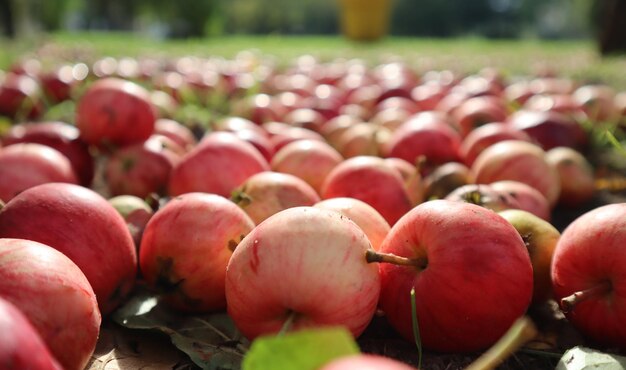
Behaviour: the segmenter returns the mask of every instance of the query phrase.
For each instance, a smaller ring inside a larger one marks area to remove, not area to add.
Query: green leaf
[[[580,346],[577,346],[565,352],[561,359],[557,365],[555,370],[588,370],[592,369],[615,370],[621,370],[626,368],[626,357],[600,352],[592,349]]]
[[[411,305],[412,321],[412,326],[414,339],[418,352],[418,368],[421,368],[423,355],[422,350],[422,346],[418,320],[417,314],[416,303],[416,299],[415,288],[413,287],[410,292]]]
[[[139,292],[122,307],[115,312],[112,317],[115,322],[127,328],[135,329],[158,330],[167,334],[175,346],[188,355],[194,363],[204,369],[217,370],[228,369],[237,370],[241,369],[241,364],[249,344],[247,340],[239,333],[231,319],[226,313],[220,313],[204,315],[181,315],[167,309],[156,296],[146,292]]]
[[[255,340],[243,363],[243,370],[265,370],[269,369],[282,370],[315,370],[335,358],[360,353],[359,348],[350,332],[343,328],[322,328],[303,330],[278,336],[270,336],[260,337]]]

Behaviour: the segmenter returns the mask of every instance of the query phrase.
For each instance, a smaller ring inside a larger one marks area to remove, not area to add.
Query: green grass
[[[597,53],[596,46],[592,41],[541,41],[537,40],[499,41],[469,38],[453,39],[430,39],[390,37],[376,43],[354,43],[337,36],[232,36],[203,39],[161,41],[123,33],[63,33],[49,35],[19,43],[0,42],[0,48],[6,52],[0,54],[0,68],[5,68],[18,57],[29,54],[34,55],[43,60],[51,59],[80,60],[91,61],[101,56],[180,56],[185,55],[233,57],[242,50],[255,49],[265,54],[274,56],[279,63],[287,63],[299,55],[311,54],[325,60],[341,57],[346,58],[362,58],[373,64],[400,57],[419,71],[449,69],[462,73],[471,73],[487,66],[498,68],[507,75],[511,76],[532,74],[541,69],[548,68],[563,76],[571,77],[582,82],[602,82],[626,91],[626,57],[601,58]]]

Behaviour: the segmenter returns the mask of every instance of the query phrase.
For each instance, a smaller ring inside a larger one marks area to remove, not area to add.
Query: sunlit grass
[[[43,58],[47,55],[69,60],[81,58],[89,60],[106,55],[117,57],[126,56],[163,56],[167,57],[186,55],[233,57],[242,50],[255,49],[266,55],[271,55],[280,63],[287,63],[302,54],[311,54],[323,60],[338,58],[361,58],[373,64],[400,57],[419,71],[449,69],[462,73],[475,72],[487,66],[499,69],[507,76],[528,75],[547,68],[560,75],[574,78],[582,83],[597,82],[605,83],[626,91],[626,57],[601,58],[593,41],[542,41],[536,40],[498,41],[475,38],[445,39],[430,39],[390,37],[376,43],[361,44],[351,42],[339,36],[231,36],[203,39],[179,40],[157,40],[141,36],[122,33],[63,33],[44,36],[18,44],[0,41],[0,46],[4,52],[0,54],[0,67],[5,68],[17,57],[47,45],[46,53],[39,53],[38,57]]]

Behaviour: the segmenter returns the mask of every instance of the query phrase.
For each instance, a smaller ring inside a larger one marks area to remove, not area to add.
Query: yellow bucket
[[[373,41],[381,38],[388,34],[392,4],[392,0],[339,0],[341,13],[340,17],[342,33],[350,39],[361,41]]]

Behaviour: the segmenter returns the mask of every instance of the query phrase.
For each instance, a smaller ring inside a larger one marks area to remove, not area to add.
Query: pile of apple
[[[604,205],[582,215],[561,233],[549,223],[556,205],[577,208],[589,203],[596,191],[593,166],[587,158],[590,128],[625,124],[626,92],[616,93],[605,85],[584,85],[548,74],[509,80],[490,68],[464,77],[445,70],[419,73],[400,61],[371,66],[360,60],[336,60],[324,63],[305,55],[283,68],[256,53],[243,52],[234,59],[185,57],[176,59],[104,58],[91,63],[66,64],[51,72],[32,59],[0,74],[0,113],[13,123],[0,139],[0,271],[0,368],[84,369],[95,347],[101,321],[128,298],[139,279],[151,286],[172,309],[188,314],[225,310],[248,339],[281,331],[340,324],[359,337],[379,309],[402,337],[413,341],[412,289],[422,344],[430,350],[458,353],[480,351],[494,344],[529,307],[555,299],[573,325],[594,343],[626,349],[625,306],[626,253],[620,251],[626,241],[626,204]],[[176,117],[189,100],[216,114],[206,130]],[[45,121],[46,108],[64,101],[75,101],[75,122]],[[332,364],[325,369],[343,369],[369,362],[404,370],[407,366],[371,355]]]

